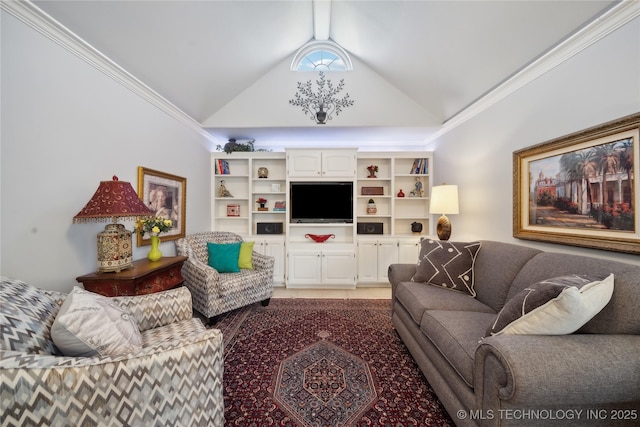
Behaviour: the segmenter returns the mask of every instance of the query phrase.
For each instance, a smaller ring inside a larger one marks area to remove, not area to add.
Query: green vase
[[[157,261],[161,259],[162,258],[162,254],[160,250],[159,249],[160,238],[156,235],[152,235],[151,238],[151,248],[148,254],[148,259],[151,261]]]

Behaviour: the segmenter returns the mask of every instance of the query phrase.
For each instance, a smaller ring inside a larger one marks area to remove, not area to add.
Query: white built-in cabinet
[[[337,149],[329,150],[307,149],[291,149],[287,151],[287,156],[288,178],[347,178],[352,179],[355,173],[356,157],[356,151],[353,149]]]
[[[356,283],[355,264],[355,253],[352,248],[334,249],[322,246],[322,249],[318,248],[300,249],[289,251],[287,260],[288,266],[287,286],[300,287],[319,287],[330,288],[355,287]]]
[[[286,256],[285,245],[285,241],[284,237],[264,237],[267,235],[255,235],[253,236],[248,236],[245,240],[251,240],[255,241],[254,250],[261,254],[274,257],[274,284],[279,285],[284,285],[285,281],[285,262]]]
[[[388,265],[395,263],[415,263],[418,258],[420,247],[421,238],[417,236],[413,238],[379,237],[358,237],[357,242],[357,250],[358,270],[357,282],[360,284],[388,284]]]
[[[358,285],[379,286],[388,284],[387,271],[390,263],[415,263],[418,258],[421,240],[433,234],[434,224],[428,209],[433,170],[432,152],[363,152],[350,148],[317,149],[297,148],[279,152],[217,152],[212,154],[212,229],[238,233],[246,240],[256,241],[255,251],[275,257],[274,284],[295,288],[352,288]],[[346,224],[289,224],[289,185],[291,181],[315,181],[352,181],[354,185],[354,222]],[[258,234],[258,223],[282,223],[282,234]],[[358,234],[358,225],[370,226],[382,224],[382,234]],[[335,238],[319,244],[304,236],[311,234],[334,234]],[[267,199],[266,210],[260,210],[257,202],[259,198]],[[376,204],[376,213],[366,211],[371,198]],[[379,167],[375,177],[371,177],[367,167],[373,165]],[[422,223],[422,232],[412,231],[412,223]],[[259,168],[268,168],[268,177],[259,177]],[[275,202],[284,202],[285,210],[274,210]],[[365,194],[368,187],[374,187],[379,194]],[[220,194],[221,183],[228,190],[227,196]],[[222,170],[220,161],[225,161],[226,169]]]

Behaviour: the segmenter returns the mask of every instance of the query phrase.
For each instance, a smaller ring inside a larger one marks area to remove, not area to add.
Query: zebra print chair
[[[263,306],[268,305],[273,292],[274,258],[254,251],[252,255],[253,269],[242,269],[238,272],[230,273],[220,273],[209,265],[207,243],[228,243],[243,242],[242,236],[229,232],[203,232],[189,235],[176,241],[177,254],[189,257],[182,266],[182,274],[185,279],[184,285],[189,288],[193,296],[193,308],[207,318],[211,324],[215,316],[255,303],[261,302]]]

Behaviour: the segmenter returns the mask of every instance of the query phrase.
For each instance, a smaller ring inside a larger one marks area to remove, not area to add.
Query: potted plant
[[[172,220],[161,217],[150,217],[152,218],[143,219],[137,222],[135,227],[142,237],[147,233],[150,233],[151,244],[151,248],[148,254],[149,260],[156,261],[162,258],[162,254],[159,249],[160,237],[159,238],[160,233],[171,230],[173,225]]]
[[[366,177],[368,178],[376,178],[376,173],[379,170],[377,165],[371,165],[367,167],[368,173],[369,171],[369,176]]]
[[[256,200],[256,203],[260,204],[259,205],[258,210],[261,211],[265,211],[269,209],[264,205],[267,203],[267,199],[261,197]]]

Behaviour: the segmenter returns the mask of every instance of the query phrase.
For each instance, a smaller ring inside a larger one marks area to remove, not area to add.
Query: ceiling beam
[[[328,40],[330,36],[331,5],[331,0],[313,0],[313,11],[314,33],[314,39],[324,41]]]

